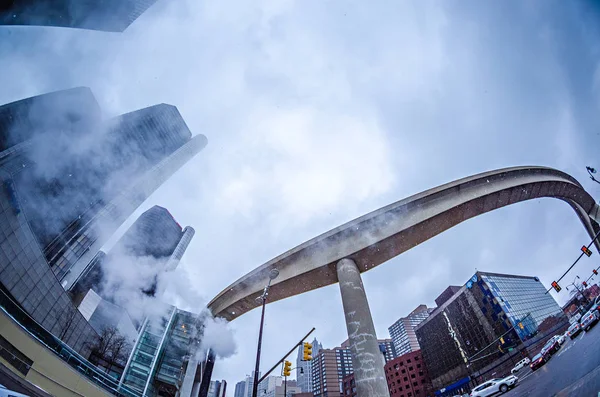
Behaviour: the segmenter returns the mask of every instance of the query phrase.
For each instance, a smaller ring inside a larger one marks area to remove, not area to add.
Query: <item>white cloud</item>
[[[531,163],[561,167],[582,181],[587,176],[579,158],[597,159],[596,125],[580,111],[587,99],[579,90],[593,80],[598,94],[600,74],[583,77],[573,63],[591,56],[586,49],[563,44],[573,42],[569,32],[580,29],[577,17],[557,17],[550,6],[511,10],[511,19],[491,3],[454,6],[434,3],[376,3],[264,1],[249,2],[160,1],[126,31],[118,35],[62,29],[39,29],[35,35],[12,27],[8,40],[18,40],[26,50],[0,44],[0,100],[9,101],[55,89],[90,84],[107,113],[115,114],[162,102],[176,104],[193,132],[208,135],[209,146],[158,190],[137,214],[155,203],[167,207],[182,225],[192,225],[198,231],[167,294],[168,299],[194,311],[244,273],[301,242],[357,216],[408,195],[466,175],[503,166]],[[558,205],[538,201],[511,207],[462,224],[363,276],[379,336],[385,336],[389,324],[421,303],[431,303],[447,284],[462,284],[477,269],[538,274],[546,283],[563,269],[585,234],[570,210],[560,211]],[[317,326],[316,336],[329,348],[346,339],[338,286],[334,286],[269,305],[263,354],[264,367],[273,362],[310,326]],[[234,384],[253,368],[259,314],[256,310],[231,323],[238,345],[237,353],[215,365],[215,376]]]
[[[269,111],[262,109],[251,119],[249,128],[241,132],[242,140],[241,145],[249,155],[235,159],[244,165],[237,170],[217,194],[217,204],[221,206],[223,211],[235,211],[247,216],[253,216],[265,202],[272,203],[277,216],[282,216],[286,223],[305,223],[348,203],[357,203],[388,191],[393,183],[390,155],[391,150],[384,134],[373,120],[365,120],[356,116],[308,108],[295,108],[287,110]],[[261,158],[253,158],[257,152],[262,154]]]

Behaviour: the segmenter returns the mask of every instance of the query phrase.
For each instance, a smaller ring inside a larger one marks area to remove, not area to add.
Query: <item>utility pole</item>
[[[262,340],[264,320],[266,301],[271,283],[271,281],[279,275],[279,271],[276,269],[272,269],[269,274],[269,280],[263,291],[263,294],[258,299],[262,300],[262,308],[258,342],[257,347],[257,353],[256,358],[255,369],[253,379],[253,384],[252,397],[257,397],[259,378],[260,362]]]

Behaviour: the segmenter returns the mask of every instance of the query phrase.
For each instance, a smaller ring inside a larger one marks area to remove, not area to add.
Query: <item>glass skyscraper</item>
[[[546,290],[537,277],[530,277],[492,273],[477,272],[465,285],[418,326],[415,330],[434,389],[444,389],[450,396],[462,391],[453,389],[453,384],[462,387],[471,381],[475,385],[487,374],[495,372],[506,372],[524,355],[530,355],[529,348],[534,352],[537,344],[542,342],[550,335],[561,332],[568,324],[567,318],[550,294],[545,294]]]
[[[120,383],[126,387],[148,397],[177,394],[183,397],[190,397],[194,395],[193,390],[199,390],[200,382],[197,372],[201,370],[197,356],[203,330],[204,317],[178,309],[173,306],[165,305],[164,315],[160,315],[147,318],[142,326],[140,333],[126,366]],[[185,385],[185,378],[191,378],[190,385]]]
[[[156,292],[156,283],[159,272],[174,269],[181,259],[195,232],[193,228],[188,226],[183,230],[167,209],[159,206],[154,206],[142,214],[118,241],[108,254],[99,251],[70,291],[75,302],[80,302],[89,289],[93,289],[101,295],[104,295],[102,289],[103,285],[104,271],[103,267],[112,262],[117,266],[116,262],[125,262],[127,257],[133,260],[137,258],[153,258],[155,265],[160,265],[153,280],[143,287],[143,292],[153,297]]]
[[[61,277],[65,286],[70,285],[90,262],[106,240],[149,195],[179,168],[206,145],[206,137],[199,135],[193,138],[175,106],[159,105],[128,114],[106,122],[102,118],[97,104],[88,88],[78,88],[44,95],[0,106],[0,287],[4,296],[18,304],[37,322],[86,357],[89,353],[88,343],[96,333],[75,307],[57,279]]]
[[[7,6],[0,8],[0,25],[32,25],[65,27],[117,32],[122,32],[134,21],[152,5],[157,1],[155,0],[89,0],[85,1],[77,0],[21,0],[9,2]]]

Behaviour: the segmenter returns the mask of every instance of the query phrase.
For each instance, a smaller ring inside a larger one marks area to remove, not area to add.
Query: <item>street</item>
[[[586,396],[598,396],[600,391],[600,327],[597,323],[588,333],[581,332],[574,340],[568,340],[546,365],[534,372],[528,367],[524,368],[517,374],[519,381],[517,387],[505,394],[506,397],[515,397]]]

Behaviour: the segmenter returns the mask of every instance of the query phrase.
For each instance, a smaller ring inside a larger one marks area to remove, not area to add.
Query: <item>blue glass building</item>
[[[437,395],[453,395],[468,391],[469,383],[476,384],[485,379],[492,373],[506,373],[523,356],[529,355],[529,349],[544,341],[548,336],[559,332],[569,323],[561,309],[537,277],[531,277],[481,272],[477,272],[451,297],[431,313],[415,330],[434,389],[438,390]]]

